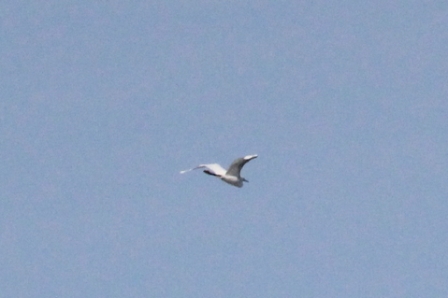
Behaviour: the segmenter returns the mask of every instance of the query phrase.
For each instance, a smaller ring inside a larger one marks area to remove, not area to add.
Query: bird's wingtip
[[[256,154],[252,154],[254,155],[248,155],[243,158],[246,160],[250,160],[258,157],[258,155]]]

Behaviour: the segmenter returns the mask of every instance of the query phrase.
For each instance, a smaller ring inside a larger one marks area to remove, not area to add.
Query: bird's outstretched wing
[[[232,163],[226,173],[227,175],[239,177],[240,176],[240,172],[243,166],[248,162],[253,159],[258,157],[257,153],[253,155],[248,155],[244,157],[240,158],[238,158],[232,162]]]
[[[218,176],[222,176],[225,175],[226,171],[224,168],[223,168],[218,164],[202,164],[198,166],[188,170],[180,171],[181,174],[197,169],[204,168],[216,175]]]

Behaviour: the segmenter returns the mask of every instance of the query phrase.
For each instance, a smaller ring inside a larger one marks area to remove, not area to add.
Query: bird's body
[[[244,182],[248,182],[246,179],[240,176],[240,172],[243,166],[249,161],[259,156],[255,154],[256,155],[248,155],[244,157],[240,158],[233,161],[228,170],[226,170],[218,164],[202,164],[194,168],[179,172],[182,174],[200,168],[205,168],[204,173],[214,176],[218,177],[225,182],[234,186],[238,187],[242,187]]]

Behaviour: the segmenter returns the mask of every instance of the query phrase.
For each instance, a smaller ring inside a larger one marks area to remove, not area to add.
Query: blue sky
[[[448,5],[446,1],[383,1],[365,3],[350,1],[50,1],[2,1],[0,12],[0,79],[2,83],[0,107],[1,158],[0,179],[0,281],[3,297],[447,297],[448,293],[448,183],[448,83]],[[199,171],[183,175],[178,172],[201,163],[219,162],[226,167],[234,158],[249,154],[260,154],[242,170],[249,183],[239,190]]]

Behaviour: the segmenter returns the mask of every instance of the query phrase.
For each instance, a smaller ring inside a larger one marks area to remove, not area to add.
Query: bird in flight
[[[193,170],[202,168],[205,169],[203,172],[209,175],[219,177],[223,181],[227,183],[240,188],[243,186],[243,182],[250,182],[244,178],[240,176],[240,172],[244,165],[251,160],[256,158],[259,156],[255,154],[256,155],[249,155],[239,158],[235,159],[230,166],[228,170],[224,169],[220,165],[215,163],[213,164],[201,164],[198,166],[191,169],[186,170],[179,172],[182,174]]]

